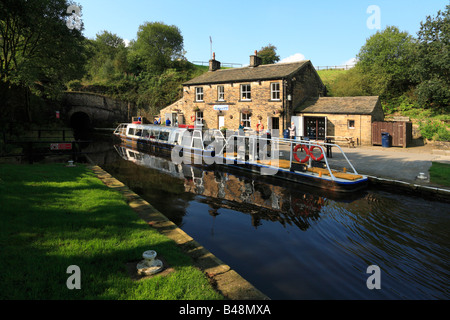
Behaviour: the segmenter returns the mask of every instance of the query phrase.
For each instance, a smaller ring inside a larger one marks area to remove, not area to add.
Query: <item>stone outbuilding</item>
[[[215,59],[215,54],[209,65],[209,71],[183,84],[183,98],[159,111],[163,123],[168,117],[173,124],[196,125],[201,125],[206,129],[222,129],[237,130],[242,122],[245,128],[257,131],[270,129],[273,135],[278,135],[290,125],[294,107],[311,98],[315,98],[326,95],[326,88],[312,64],[309,60],[290,63],[280,63],[265,65],[261,65],[261,59],[256,53],[250,56],[250,65],[242,68],[220,69],[220,62]]]
[[[294,113],[297,126],[297,136],[320,140],[327,138],[331,138],[337,141],[352,138],[355,143],[359,145],[372,145],[372,123],[376,121],[384,121],[384,113],[378,96],[359,96],[357,97],[323,97],[313,98],[301,103],[295,108]]]

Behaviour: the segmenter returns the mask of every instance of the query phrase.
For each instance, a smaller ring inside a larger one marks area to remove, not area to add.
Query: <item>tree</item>
[[[137,35],[137,39],[132,46],[133,53],[131,57],[135,64],[137,63],[144,71],[161,73],[166,69],[171,67],[173,61],[183,56],[183,38],[179,29],[175,25],[170,26],[160,22],[147,22],[139,27]]]
[[[281,59],[280,58],[276,53],[276,47],[269,43],[267,46],[263,47],[259,50],[257,54],[262,60],[262,64],[272,64],[277,62]]]
[[[414,78],[419,83],[415,91],[420,104],[425,107],[431,107],[437,110],[448,112],[450,103],[450,5],[447,5],[445,12],[438,11],[436,17],[427,17],[425,22],[421,22],[421,27],[418,33],[418,43],[416,57],[416,61],[414,67]]]
[[[128,71],[128,64],[127,59],[128,51],[122,38],[107,31],[102,32],[97,34],[95,40],[90,40],[90,48],[91,56],[88,62],[88,72],[91,77],[103,79],[110,80],[118,74],[121,74]]]
[[[3,0],[0,4],[0,85],[3,107],[1,111],[3,116],[8,113],[8,98],[12,86],[24,89],[24,93],[27,97],[31,93],[47,97],[54,97],[63,89],[66,82],[77,77],[81,77],[84,71],[85,55],[83,43],[84,39],[80,30],[68,28],[66,24],[67,9],[71,3],[65,0]],[[29,111],[28,99],[25,99],[27,111]]]
[[[361,72],[371,80],[371,94],[375,95],[379,95],[383,98],[387,99],[398,96],[409,90],[414,83],[411,79],[412,69],[414,60],[415,40],[406,32],[401,32],[396,26],[390,26],[382,31],[379,31],[368,39],[357,56],[358,60],[357,66],[361,68]]]

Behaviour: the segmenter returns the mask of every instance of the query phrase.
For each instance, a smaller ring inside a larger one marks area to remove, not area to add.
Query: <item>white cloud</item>
[[[352,58],[346,61],[341,65],[346,66],[348,66],[350,68],[354,67],[357,62],[358,62],[357,58]]]
[[[279,63],[294,62],[301,61],[305,60],[305,56],[303,54],[299,53],[295,53],[295,54],[281,60]]]
[[[130,40],[126,39],[123,39],[123,41],[125,45],[125,47],[128,47],[130,43]]]

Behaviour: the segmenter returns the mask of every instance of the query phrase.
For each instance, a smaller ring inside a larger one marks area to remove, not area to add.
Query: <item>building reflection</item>
[[[328,198],[310,193],[303,192],[297,188],[288,188],[282,185],[271,184],[264,181],[258,181],[258,176],[245,175],[245,173],[233,174],[220,170],[214,170],[208,167],[174,163],[168,159],[157,156],[153,154],[141,152],[123,145],[115,147],[121,157],[140,166],[147,167],[183,180],[185,191],[189,193],[202,196],[195,200],[210,206],[209,213],[213,218],[220,214],[219,209],[223,208],[242,212],[251,216],[252,225],[256,228],[261,225],[263,220],[280,223],[284,226],[296,226],[302,230],[306,230],[311,222],[319,219],[322,207],[326,204]]]

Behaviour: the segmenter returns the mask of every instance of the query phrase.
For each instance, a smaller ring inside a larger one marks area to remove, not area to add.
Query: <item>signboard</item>
[[[225,111],[229,110],[229,106],[227,105],[214,105],[213,108],[213,110],[224,111]]]
[[[50,144],[50,149],[53,150],[72,150],[72,143],[54,143]]]

